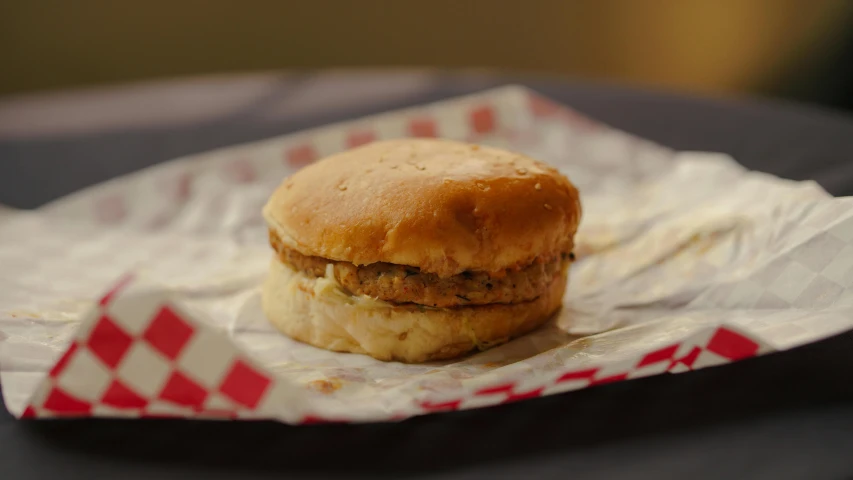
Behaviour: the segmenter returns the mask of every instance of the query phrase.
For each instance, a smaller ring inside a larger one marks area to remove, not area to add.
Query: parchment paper
[[[436,410],[480,407],[646,375],[695,369],[812,342],[853,328],[853,201],[829,196],[813,182],[793,182],[746,170],[724,154],[673,151],[598,124],[516,86],[176,160],[78,193],[32,212],[0,211],[0,377],[8,409],[17,416],[55,416],[64,412],[49,408],[44,396],[58,385],[97,407],[110,381],[125,374],[96,364],[61,381],[46,375],[73,341],[86,342],[79,325],[100,318],[98,298],[128,271],[143,284],[120,298],[124,309],[146,304],[148,298],[167,298],[190,320],[229,340],[284,391],[278,403],[269,392],[258,407],[234,406],[234,398],[217,398],[217,406],[251,418],[274,418],[294,424],[316,419],[352,421],[396,420]],[[380,362],[365,356],[328,352],[287,339],[270,326],[259,309],[259,289],[272,255],[260,211],[269,194],[286,176],[313,159],[374,138],[390,138],[410,135],[433,135],[479,142],[523,152],[559,167],[580,189],[585,210],[564,309],[550,324],[508,344],[452,362],[416,365]],[[146,405],[129,408],[90,408],[77,414],[101,416],[146,416]],[[178,403],[170,414],[195,417],[202,410]]]

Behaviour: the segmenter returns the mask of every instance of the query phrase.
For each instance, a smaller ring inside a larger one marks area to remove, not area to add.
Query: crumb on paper
[[[339,378],[330,377],[332,378],[315,380],[307,383],[307,388],[326,395],[331,394],[338,390],[343,386],[343,382]]]

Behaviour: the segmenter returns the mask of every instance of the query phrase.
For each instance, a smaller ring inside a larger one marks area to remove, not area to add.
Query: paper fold
[[[483,407],[640,377],[719,365],[820,340],[853,328],[853,204],[850,199],[834,199],[811,182],[793,182],[746,170],[724,154],[673,151],[599,124],[520,87],[510,87],[184,158],[86,189],[33,212],[0,211],[0,376],[8,409],[18,417],[84,416],[273,419],[289,423],[394,421],[430,412]],[[315,159],[375,139],[432,135],[483,143],[523,152],[559,167],[581,190],[584,212],[564,310],[548,325],[508,344],[456,361],[424,365],[385,363],[360,355],[332,353],[292,341],[274,330],[260,312],[259,289],[271,255],[260,207],[282,178]]]

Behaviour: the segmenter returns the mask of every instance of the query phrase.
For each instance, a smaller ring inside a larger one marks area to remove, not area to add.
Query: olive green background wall
[[[715,94],[747,92],[791,78],[833,52],[838,35],[844,33],[853,2],[845,0],[491,0],[318,0],[314,1],[134,0],[0,0],[0,95],[5,94],[205,73],[297,68],[404,66],[476,67],[557,74]]]

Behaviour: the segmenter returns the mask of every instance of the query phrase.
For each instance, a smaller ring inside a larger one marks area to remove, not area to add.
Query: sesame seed
[[[415,164],[415,168],[422,171],[425,170],[425,166],[421,164],[417,164],[416,166]]]
[[[342,191],[343,191],[347,190],[347,186],[344,184],[340,184],[339,186],[338,184],[338,189]]]
[[[523,175],[527,173],[527,169],[525,168],[517,168],[516,171],[519,175]]]
[[[548,210],[552,210],[552,207],[548,204],[544,204],[544,208]]]
[[[540,183],[536,183],[534,187],[537,190],[541,190],[542,188],[542,187]]]

